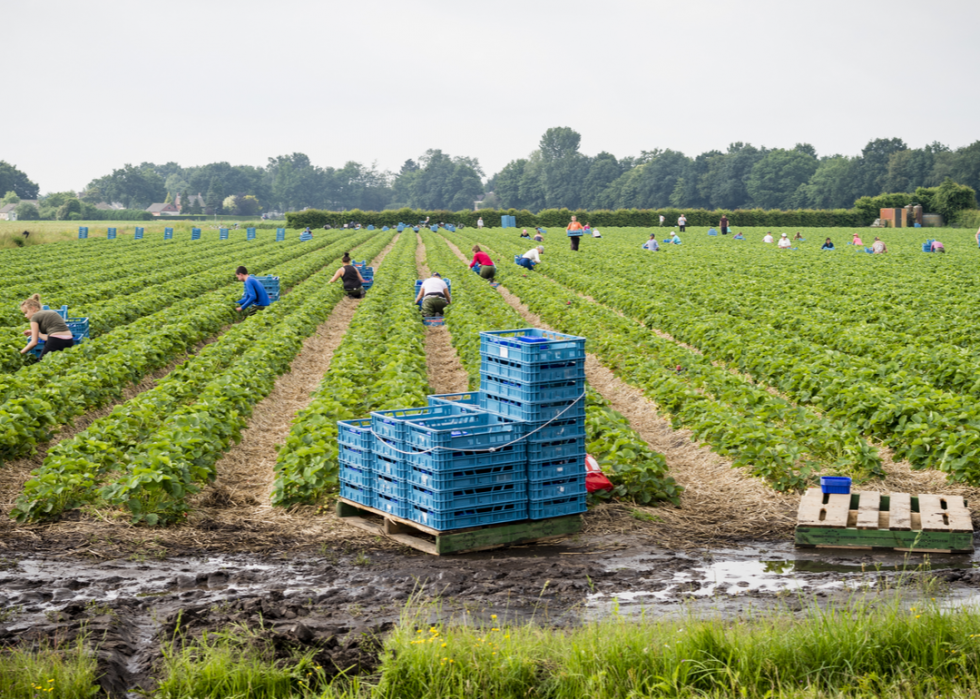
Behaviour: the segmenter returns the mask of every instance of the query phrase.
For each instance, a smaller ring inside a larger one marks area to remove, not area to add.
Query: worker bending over
[[[352,264],[349,252],[346,252],[342,258],[342,267],[340,267],[331,279],[329,283],[333,283],[339,278],[343,277],[343,284],[345,292],[350,298],[361,298],[363,295],[363,286],[364,280],[358,269]]]
[[[20,354],[25,354],[37,346],[40,340],[45,340],[45,345],[41,355],[42,360],[48,353],[67,349],[74,345],[73,336],[64,319],[57,312],[50,310],[41,310],[40,294],[35,294],[20,303],[20,309],[30,324],[30,329],[24,333],[30,336],[28,344],[20,350]]]
[[[540,245],[529,250],[520,258],[518,258],[517,263],[521,266],[533,271],[534,266],[541,262],[540,254],[544,252],[544,247]]]
[[[478,245],[474,245],[472,251],[474,254],[472,262],[470,264],[471,269],[478,265],[479,267],[479,273],[481,277],[489,281],[493,281],[496,270],[493,262],[487,253],[483,252]]]
[[[448,286],[439,273],[433,273],[431,277],[423,281],[415,301],[421,301],[421,310],[424,317],[442,316],[444,309],[452,302]]]
[[[236,270],[236,276],[238,280],[244,282],[244,292],[243,296],[237,303],[236,311],[242,312],[249,315],[268,307],[270,303],[269,297],[265,289],[262,285],[254,276],[249,274],[246,267],[240,265]]]

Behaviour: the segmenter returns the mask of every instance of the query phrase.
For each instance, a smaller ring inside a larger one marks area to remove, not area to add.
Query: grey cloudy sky
[[[268,157],[300,151],[321,167],[355,160],[393,170],[430,148],[479,158],[487,175],[535,149],[542,133],[551,126],[570,126],[582,134],[582,151],[589,155],[605,150],[619,157],[670,147],[691,155],[739,141],[776,148],[811,142],[820,154],[856,154],[873,137],[900,137],[915,148],[937,140],[957,148],[980,139],[980,93],[976,86],[980,3],[975,0],[740,0],[499,0],[478,3],[461,0],[275,0],[136,2],[132,0],[5,2],[0,14],[7,81],[0,118],[0,157],[24,170],[45,192],[76,189],[126,163],[175,161],[186,167],[216,161],[264,166]]]

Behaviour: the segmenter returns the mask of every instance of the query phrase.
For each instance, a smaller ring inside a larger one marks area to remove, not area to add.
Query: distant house
[[[154,203],[145,210],[155,216],[170,216],[179,214],[179,210],[173,203]]]
[[[19,203],[6,205],[0,208],[0,220],[13,221],[17,220],[15,209],[22,203],[32,204],[36,207],[39,207],[38,200],[21,200]]]

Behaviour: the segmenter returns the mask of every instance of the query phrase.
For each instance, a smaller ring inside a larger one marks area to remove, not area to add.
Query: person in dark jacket
[[[263,310],[269,306],[270,300],[268,294],[263,286],[254,276],[249,274],[246,267],[240,265],[236,270],[236,276],[238,280],[244,282],[244,291],[243,296],[237,303],[236,311],[242,312],[249,315],[258,311]]]
[[[362,298],[364,293],[363,286],[364,280],[358,269],[352,264],[349,252],[345,252],[342,261],[343,265],[334,275],[329,282],[334,283],[337,279],[342,278],[345,292],[350,298]]]
[[[67,349],[74,345],[73,336],[64,319],[57,312],[50,310],[42,310],[39,294],[35,294],[21,303],[20,308],[25,317],[30,323],[30,330],[24,332],[30,337],[28,344],[20,350],[20,354],[25,354],[37,346],[41,339],[45,342],[44,348],[41,355],[42,360],[48,353]]]

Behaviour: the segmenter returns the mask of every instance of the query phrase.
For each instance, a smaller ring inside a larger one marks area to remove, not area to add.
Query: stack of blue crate
[[[338,421],[338,452],[340,493],[342,497],[368,507],[373,507],[373,446],[375,439],[372,432],[372,418],[363,418],[354,420]]]
[[[585,338],[529,328],[517,330],[481,332],[481,390],[477,402],[483,410],[525,421],[527,435],[529,519],[542,519],[585,512],[586,506],[585,461]]]

